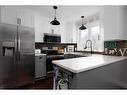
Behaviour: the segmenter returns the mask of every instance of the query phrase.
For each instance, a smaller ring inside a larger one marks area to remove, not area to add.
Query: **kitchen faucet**
[[[91,53],[92,55],[92,41],[91,40],[87,40],[85,45],[84,49],[88,48],[87,43],[90,42]]]

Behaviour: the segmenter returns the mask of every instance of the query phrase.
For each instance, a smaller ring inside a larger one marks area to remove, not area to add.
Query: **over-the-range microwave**
[[[44,42],[49,43],[61,43],[61,35],[56,34],[44,33],[44,40],[43,38]]]

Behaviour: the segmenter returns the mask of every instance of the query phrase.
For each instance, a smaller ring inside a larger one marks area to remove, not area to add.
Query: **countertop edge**
[[[109,64],[110,64],[124,60],[126,60],[127,58],[127,57],[122,57],[124,58],[121,58],[118,60],[106,63],[99,65],[98,65],[91,67],[86,68],[79,70],[74,70],[62,65],[57,62],[55,61],[57,60],[53,61],[53,65],[54,64],[61,67],[62,68],[67,70],[73,73],[79,73],[90,70],[100,67],[105,66]],[[66,60],[68,60],[67,58]]]

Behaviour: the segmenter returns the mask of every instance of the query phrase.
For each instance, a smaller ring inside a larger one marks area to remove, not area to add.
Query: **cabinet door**
[[[17,23],[17,18],[21,18],[21,24],[24,26],[33,28],[34,26],[34,14],[31,12],[33,11],[31,11],[26,8],[14,6],[2,6],[1,9],[1,22],[3,23],[12,24],[16,25]]]
[[[17,73],[17,80],[19,83],[19,85],[24,85],[33,83],[34,79],[34,75],[35,63],[35,59],[34,52],[35,48],[34,39],[35,41],[34,36],[34,32],[33,28],[31,28],[25,27],[21,25],[21,27],[20,25],[18,29],[19,37],[19,43],[20,47],[18,48],[20,53],[19,60],[17,68],[18,68],[17,71],[18,75]]]
[[[16,14],[17,9],[15,7],[9,6],[2,6],[1,9],[1,22],[4,23],[8,24],[12,24],[16,25],[17,21],[16,19],[17,17],[17,12]]]
[[[18,77],[14,75],[16,75],[15,67],[16,65],[16,61],[14,60],[16,57],[15,49],[16,49],[15,43],[16,43],[15,39],[16,35],[16,29],[15,25],[5,24],[1,24],[0,22],[0,88],[7,88],[5,87],[11,88],[16,86],[17,85],[16,81],[16,77]]]
[[[21,25],[24,26],[33,28],[34,26],[34,16],[32,12],[32,11],[22,8],[20,8],[17,12],[18,16],[16,17],[21,18]]]

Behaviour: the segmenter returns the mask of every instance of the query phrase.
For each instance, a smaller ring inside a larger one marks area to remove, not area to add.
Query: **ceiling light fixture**
[[[53,6],[53,8],[55,11],[55,13],[54,20],[50,22],[50,24],[55,25],[60,25],[60,23],[56,18],[56,12],[57,6]]]
[[[85,25],[84,27],[83,18],[84,20],[84,16],[81,16],[82,20],[82,24],[80,28],[79,29],[79,30],[83,30],[87,29]]]

